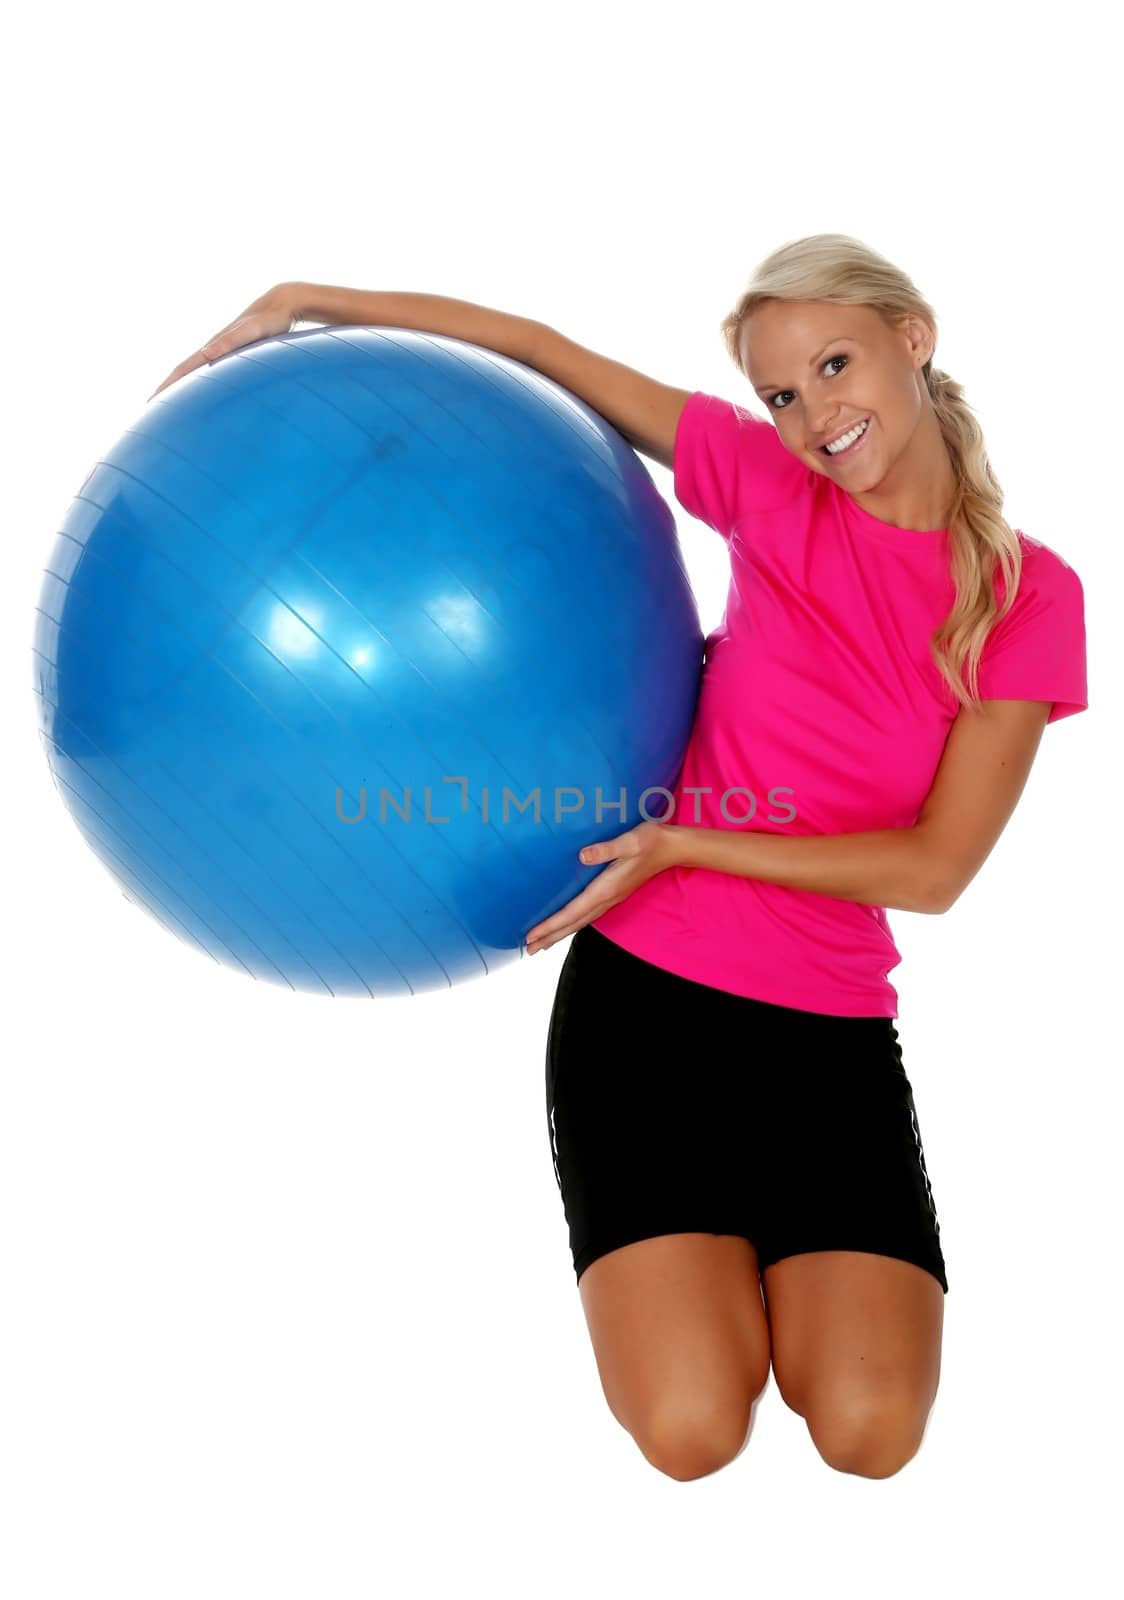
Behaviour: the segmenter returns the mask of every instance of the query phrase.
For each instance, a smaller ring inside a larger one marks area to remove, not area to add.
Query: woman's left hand
[[[583,865],[609,863],[588,886],[556,913],[531,929],[526,936],[526,947],[529,955],[545,949],[591,922],[628,896],[649,879],[675,862],[675,828],[664,822],[645,821],[615,838],[585,847],[578,854]]]

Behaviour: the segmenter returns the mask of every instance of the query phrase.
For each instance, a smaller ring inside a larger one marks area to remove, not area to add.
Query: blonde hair
[[[921,368],[954,472],[956,488],[947,523],[951,573],[957,590],[954,606],[929,642],[935,665],[961,705],[978,705],[978,662],[989,631],[1012,606],[1021,576],[1022,555],[1017,534],[1001,516],[1002,490],[986,455],[983,434],[959,384],[930,360]],[[938,321],[932,308],[904,272],[858,240],[843,234],[825,233],[790,241],[764,259],[720,327],[726,347],[735,366],[748,378],[739,353],[739,338],[745,318],[766,300],[831,302],[869,307],[891,327],[909,313],[927,323],[936,339]],[[1006,591],[1000,607],[995,590],[996,567],[1002,570]]]

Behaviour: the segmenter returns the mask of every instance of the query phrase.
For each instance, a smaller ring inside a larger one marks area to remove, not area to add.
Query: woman
[[[1046,724],[1087,707],[1082,584],[1060,555],[1007,526],[979,428],[957,384],[933,365],[936,314],[903,272],[851,237],[829,234],[793,241],[766,259],[722,326],[729,354],[771,416],[768,422],[710,394],[672,388],[580,347],[544,324],[437,296],[377,294],[300,284],[278,285],[165,380],[302,319],[415,327],[468,340],[522,359],[575,392],[652,458],[673,469],[676,498],[727,541],[732,569],[726,614],[709,637],[695,725],[667,814],[581,852],[596,874],[581,894],[526,935],[531,954],[572,935],[550,1021],[546,1068],[547,1121],[578,1284],[608,1405],[651,1463],[679,1480],[709,1474],[741,1452],[770,1369],[826,1462],[844,1472],[886,1478],[917,1453],[937,1390],[947,1276],[911,1085],[903,1066],[890,971],[899,960],[885,908],[941,913],[954,903],[988,856],[1020,797]]]

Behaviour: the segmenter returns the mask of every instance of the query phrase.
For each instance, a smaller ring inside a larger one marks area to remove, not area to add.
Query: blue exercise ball
[[[689,741],[704,645],[670,510],[628,442],[579,398],[525,364],[459,340],[399,328],[314,328],[245,346],[163,391],[89,475],[70,506],[44,574],[32,648],[39,726],[57,788],[78,829],[128,897],[173,933],[226,966],[293,990],[363,998],[423,992],[485,974],[522,955],[525,932],[569,901],[599,871],[576,860],[580,847],[664,814]]]

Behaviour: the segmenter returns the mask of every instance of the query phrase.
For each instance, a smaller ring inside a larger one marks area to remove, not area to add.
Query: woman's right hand
[[[284,283],[274,286],[251,304],[225,327],[176,367],[148,398],[152,399],[169,385],[204,364],[208,364],[238,348],[265,338],[290,331],[295,322],[300,320],[300,311],[294,284]]]

